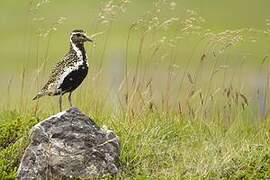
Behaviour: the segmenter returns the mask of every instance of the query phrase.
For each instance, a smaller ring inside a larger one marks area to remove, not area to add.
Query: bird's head
[[[86,42],[93,42],[93,40],[86,35],[85,31],[81,30],[73,30],[71,33],[70,38],[70,42],[74,44],[82,44]]]

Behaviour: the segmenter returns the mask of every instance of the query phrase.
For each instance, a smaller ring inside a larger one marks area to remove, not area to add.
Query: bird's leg
[[[71,108],[72,107],[73,107],[71,98],[72,94],[72,92],[70,92],[68,96],[68,100]]]
[[[61,90],[59,99],[59,103],[60,113],[62,110],[62,92]]]

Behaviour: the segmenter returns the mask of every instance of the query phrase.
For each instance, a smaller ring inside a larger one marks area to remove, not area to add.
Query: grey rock
[[[93,178],[117,174],[120,170],[120,164],[119,160],[120,152],[120,143],[118,137],[111,131],[97,126],[94,121],[75,108],[72,108],[66,111],[61,112],[39,123],[32,128],[31,137],[31,142],[25,151],[18,171],[17,179],[59,179],[82,178]]]

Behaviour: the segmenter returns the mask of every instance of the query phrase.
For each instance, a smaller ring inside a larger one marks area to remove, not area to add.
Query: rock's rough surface
[[[113,175],[119,172],[120,143],[118,137],[111,131],[100,128],[88,117],[75,108],[71,108],[71,109],[57,114],[41,122],[33,127],[31,135],[31,142],[25,151],[18,172],[18,179],[53,179],[84,178],[99,177],[111,174]]]

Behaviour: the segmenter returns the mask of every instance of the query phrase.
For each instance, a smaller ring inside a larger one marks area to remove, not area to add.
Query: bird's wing
[[[74,62],[76,59],[77,58],[75,54],[71,53],[67,53],[63,58],[62,61],[58,62],[52,70],[48,80],[46,84],[44,86],[41,91],[45,92],[46,93],[52,94],[57,93],[57,91],[59,87],[59,82],[60,84],[62,74],[65,74],[66,69],[67,69],[74,64]]]

